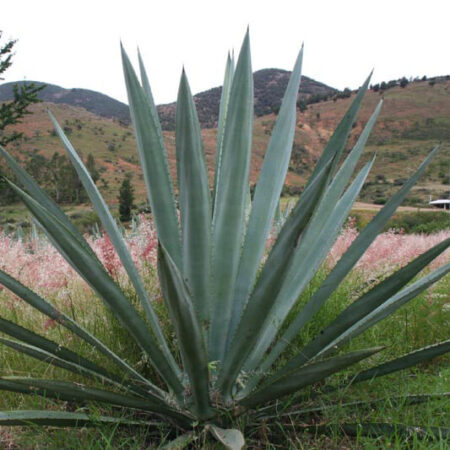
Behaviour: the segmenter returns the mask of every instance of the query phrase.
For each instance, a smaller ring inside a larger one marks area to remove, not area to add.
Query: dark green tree
[[[308,107],[306,101],[304,100],[298,100],[297,102],[297,106],[299,109],[301,113],[302,113],[306,111]]]
[[[38,92],[46,86],[40,86],[30,83],[31,84],[13,85],[13,99],[0,105],[0,145],[4,146],[22,137],[22,133],[15,130],[10,131],[9,127],[20,122],[25,115],[30,113],[27,108],[32,104],[40,101],[37,96]],[[4,168],[0,168],[0,204],[10,204],[17,200],[15,193],[5,181],[5,177],[15,180],[10,172]],[[0,43],[0,80],[5,80],[2,76],[5,71],[12,65],[13,50],[16,40],[9,40],[4,43]],[[3,33],[0,29],[0,41],[1,41]]]
[[[342,93],[342,97],[345,98],[349,98],[351,95],[351,90],[349,88],[345,88]]]
[[[95,183],[99,180],[100,176],[100,174],[96,166],[95,158],[93,157],[92,153],[89,153],[87,159],[86,163],[86,167],[90,174],[92,179]]]
[[[31,112],[27,108],[32,104],[40,101],[37,95],[39,91],[43,89],[46,85],[37,85],[33,83],[28,83],[20,85],[13,85],[13,100],[5,102],[0,106],[0,145],[4,146],[9,143],[20,138],[23,134],[16,131],[6,132],[5,130],[8,126],[16,124],[21,122],[22,118]],[[2,75],[12,64],[13,48],[17,41],[11,39],[4,44],[0,44],[0,80],[4,80]],[[0,41],[3,33],[0,30]]]
[[[127,174],[120,187],[118,201],[119,199],[119,212],[120,220],[124,222],[131,220],[131,209],[133,208],[134,196],[134,189],[131,184],[131,175]]]

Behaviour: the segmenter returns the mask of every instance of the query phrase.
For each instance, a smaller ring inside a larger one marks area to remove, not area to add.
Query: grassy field
[[[248,448],[303,448],[307,449],[376,448],[401,448],[446,449],[450,444],[446,438],[422,439],[417,429],[406,437],[400,432],[379,438],[367,437],[358,429],[343,429],[338,425],[315,432],[315,427],[342,423],[355,424],[364,422],[450,427],[450,399],[447,394],[450,386],[450,357],[440,357],[423,366],[352,386],[341,387],[348,375],[375,363],[381,363],[421,347],[447,339],[450,322],[450,275],[427,291],[347,345],[345,351],[379,345],[386,346],[385,350],[358,365],[294,397],[289,398],[279,405],[276,412],[262,410],[260,420],[250,420],[244,416],[235,424],[246,433]],[[93,333],[145,375],[150,375],[152,370],[135,345],[104,306],[43,240],[31,247],[26,243],[12,241],[3,235],[1,244],[3,254],[2,269],[20,278]],[[156,448],[175,436],[162,424],[154,430],[122,428],[111,426],[77,429],[0,428],[0,448],[140,449]],[[356,267],[289,349],[288,355],[295,353],[348,305],[405,260],[391,261],[383,267],[365,264]],[[110,364],[80,340],[3,289],[0,293],[0,316],[18,323],[50,339],[57,341],[114,371]],[[139,266],[167,335],[173,336],[157,282],[155,264],[155,237],[151,227],[129,237],[129,244],[134,258],[140,262]],[[0,346],[1,376],[28,376],[67,380],[90,385],[95,384],[62,369],[53,367],[12,351],[7,346]],[[122,417],[124,413],[119,409],[110,409],[91,404],[79,405],[2,391],[0,398],[0,410],[47,408],[53,410],[86,411],[94,416],[109,413]],[[115,257],[103,238],[92,242],[96,252],[129,295],[134,296]],[[305,303],[323,280],[333,262],[331,255],[298,301],[298,308]],[[408,248],[432,245],[432,240],[441,238],[394,235],[398,246]],[[215,444],[201,430],[193,448],[214,448]],[[283,414],[284,409],[297,405],[311,406],[312,412],[303,415]],[[415,394],[436,394],[432,401],[414,404]],[[336,244],[335,253],[345,245],[346,233],[356,233],[348,228]],[[314,402],[315,394],[326,391],[330,386],[337,389]],[[440,265],[450,260],[449,251],[436,263]],[[382,251],[382,243],[375,243],[372,252]],[[393,237],[387,234],[380,238],[387,240]],[[350,405],[359,401],[366,402],[360,405]]]
[[[436,232],[442,230],[450,229],[450,213],[435,209],[412,207],[399,207],[397,211],[386,225],[385,229],[394,228],[398,229],[402,228],[407,233]],[[9,233],[16,233],[19,226],[26,232],[31,226],[30,214],[24,205],[20,203],[16,203],[0,208],[0,228]],[[91,204],[82,204],[78,205],[66,205],[61,208],[83,232],[91,232],[96,223],[100,223],[98,217],[93,210]],[[361,230],[378,212],[382,205],[356,203],[352,210],[350,215],[356,219],[358,229]],[[134,213],[146,212],[148,208],[147,202],[136,202]],[[292,205],[299,197],[282,197],[281,204],[282,209],[288,204]],[[114,203],[108,204],[114,216],[118,219],[118,205]]]

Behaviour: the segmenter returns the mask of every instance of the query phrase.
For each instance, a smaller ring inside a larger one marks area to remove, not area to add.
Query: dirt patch
[[[355,202],[353,208],[353,210],[376,211],[380,210],[385,205],[379,205],[361,202]],[[422,211],[439,212],[439,209],[435,208],[411,207],[413,206],[401,206],[397,208],[397,211],[414,212]]]

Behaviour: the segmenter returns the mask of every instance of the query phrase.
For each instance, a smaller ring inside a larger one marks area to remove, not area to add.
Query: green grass
[[[339,423],[382,422],[432,426],[450,426],[450,399],[446,398],[416,405],[407,405],[403,400],[396,405],[392,397],[423,393],[442,393],[448,391],[450,378],[449,357],[443,357],[424,366],[339,390],[321,397],[319,405],[328,406],[322,411],[299,417],[279,415],[256,423],[243,416],[237,424],[245,433],[250,448],[303,448],[307,449],[336,448],[448,448],[449,442],[443,439],[424,440],[413,434],[407,439],[399,433],[381,438],[365,437],[361,435],[345,436],[338,427],[328,430],[326,434],[314,434],[314,425]],[[370,360],[380,363],[418,348],[447,338],[450,324],[450,312],[448,294],[450,290],[450,277],[447,276],[427,292],[421,295],[393,315],[351,342],[345,350],[385,345],[386,349]],[[25,427],[0,429],[0,442],[10,440],[19,448],[122,449],[155,447],[173,434],[163,427],[153,430],[122,428],[103,426],[98,428],[51,430]],[[141,360],[136,346],[98,300],[82,285],[74,280],[64,295],[56,295],[49,299],[84,326],[92,331],[119,354],[148,375],[151,371],[145,360]],[[110,363],[92,352],[90,348],[58,326],[45,328],[46,318],[21,302],[11,300],[3,290],[0,296],[0,316],[15,321],[71,348],[114,371]],[[296,352],[362,292],[369,287],[361,276],[350,274],[325,306],[304,330],[290,349],[291,354]],[[37,377],[56,378],[86,383],[85,379],[39,362],[0,346],[1,375],[31,375]],[[1,392],[0,410],[45,408],[75,410],[76,405],[37,397]],[[148,266],[145,279],[169,336],[171,331],[157,285],[155,270]],[[320,392],[324,386],[320,385],[284,401],[279,411],[291,404],[312,405],[307,395]],[[322,269],[298,302],[299,308],[317,287],[326,274]],[[81,407],[94,415],[107,413],[124,414],[118,409],[110,409],[89,404]],[[213,443],[202,432],[192,448],[215,448]],[[347,375],[354,372],[354,368],[330,378],[326,385],[338,386]],[[370,407],[345,407],[344,403],[383,399]],[[359,368],[367,368],[367,363],[360,363]]]

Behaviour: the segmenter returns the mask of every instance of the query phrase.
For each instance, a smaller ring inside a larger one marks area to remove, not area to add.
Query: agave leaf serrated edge
[[[361,324],[366,323],[368,315],[381,306],[392,296],[410,281],[427,265],[450,245],[450,238],[435,246],[377,285],[350,305],[329,325],[323,330],[308,344],[304,347],[298,356],[288,362],[281,370],[286,371],[302,362],[304,364],[310,359],[315,357],[325,350],[329,348],[329,344],[337,341],[341,335],[345,336],[349,329],[359,323]],[[438,277],[444,274],[448,267],[444,267],[444,270],[438,270]],[[419,284],[423,284],[423,280],[419,280]],[[399,293],[400,299],[404,296]],[[408,295],[408,299],[414,298]],[[425,282],[430,280],[427,278]],[[394,297],[394,300],[399,297]]]
[[[202,324],[208,323],[210,317],[211,277],[211,214],[209,184],[203,147],[203,142],[197,114],[187,78],[183,69],[180,83],[176,111],[176,143],[179,195],[179,202],[181,218],[182,240],[182,271],[192,291],[192,299],[199,319]]]
[[[261,372],[266,372],[289,344],[298,334],[303,327],[313,316],[320,308],[349,272],[373,241],[411,189],[418,179],[423,173],[438,149],[436,146],[416,172],[404,185],[386,204],[358,236],[327,277],[305,306],[299,313],[268,355],[264,362],[260,367]]]
[[[27,207],[45,229],[47,233],[63,249],[64,255],[69,257],[68,261],[74,268],[97,293],[142,349],[148,354],[153,365],[176,395],[181,402],[183,387],[178,376],[173,370],[143,320],[117,285],[109,276],[102,265],[93,260],[67,228],[49,211],[44,208],[32,198],[12,183],[10,183]]]
[[[296,107],[297,95],[300,84],[303,55],[303,46],[298,56],[287,87],[267,150],[255,192],[250,216],[241,256],[234,295],[233,311],[229,327],[228,336],[229,345],[249,296],[253,288],[260,262],[264,252],[266,243],[280,199],[281,190],[285,179],[292,150],[296,123]]]
[[[109,348],[93,335],[84,329],[71,318],[59,310],[53,305],[22,284],[11,276],[0,270],[0,283],[31,306],[78,336],[96,349],[112,361],[129,375],[131,379],[142,385],[151,384],[147,379],[137,372]]]
[[[245,224],[245,200],[248,189],[248,179],[250,160],[253,122],[253,78],[250,53],[249,34],[247,33],[243,42],[231,89],[223,140],[220,174],[218,181],[213,215],[212,234],[213,239],[212,259],[213,281],[215,290],[211,307],[211,318],[209,344],[210,360],[216,360],[223,361],[226,347],[226,338],[229,321],[231,317],[234,287],[239,262],[240,250]]]
[[[220,102],[218,123],[217,132],[217,139],[215,161],[214,183],[212,199],[213,201],[213,209],[216,201],[217,184],[220,174],[224,132],[227,114],[231,88],[235,68],[234,65],[234,59],[228,54],[225,71],[224,80],[222,87],[221,99]]]
[[[158,269],[161,287],[177,336],[184,368],[190,380],[196,412],[201,419],[205,419],[211,416],[213,412],[210,404],[208,383],[209,379],[207,355],[204,338],[194,307],[188,287],[174,262],[164,247],[160,246],[158,253]]]
[[[250,356],[254,361],[254,366],[260,361],[260,356],[269,345],[304,286],[309,282],[334,241],[358,194],[373,164],[373,159],[359,173],[342,198],[335,207],[333,213],[328,216],[329,220],[323,226],[322,232],[312,242],[308,240],[302,240],[294,255],[289,272],[290,277],[285,279],[278,297],[272,300],[272,303],[258,304],[254,302],[248,304],[229,351],[223,369],[220,374],[218,384],[230,396],[233,384],[246,359]],[[296,281],[288,284],[289,280]],[[252,378],[256,379],[256,375]]]
[[[261,404],[295,392],[305,387],[321,380],[380,351],[385,347],[374,347],[368,349],[360,350],[343,355],[338,356],[305,366],[297,368],[293,368],[289,373],[283,374],[276,372],[260,389],[244,398],[239,401],[241,405],[247,408],[253,408]]]
[[[51,112],[49,112],[50,117],[57,133],[60,138],[77,173],[90,198],[95,210],[107,232],[116,251],[134,287],[143,307],[152,330],[162,350],[173,369],[181,377],[181,373],[170,351],[156,315],[154,311],[142,280],[138,272],[124,241],[116,222],[112,216],[98,189],[78,154],[71,144],[67,137]]]
[[[147,187],[147,192],[159,240],[170,253],[177,266],[181,268],[181,238],[171,177],[165,148],[160,131],[156,109],[142,87],[125,51],[122,46],[122,59],[132,121],[134,126],[137,145],[145,182]]]
[[[41,379],[26,377],[10,377],[6,378],[0,378],[0,389],[11,391],[16,390],[31,394],[35,393],[42,396],[69,401],[79,400],[84,401],[92,401],[157,413],[164,414],[169,417],[189,423],[188,417],[174,410],[165,402],[156,398],[148,397],[144,399],[112,392],[101,389],[84,386],[77,383],[60,381],[48,379]]]

